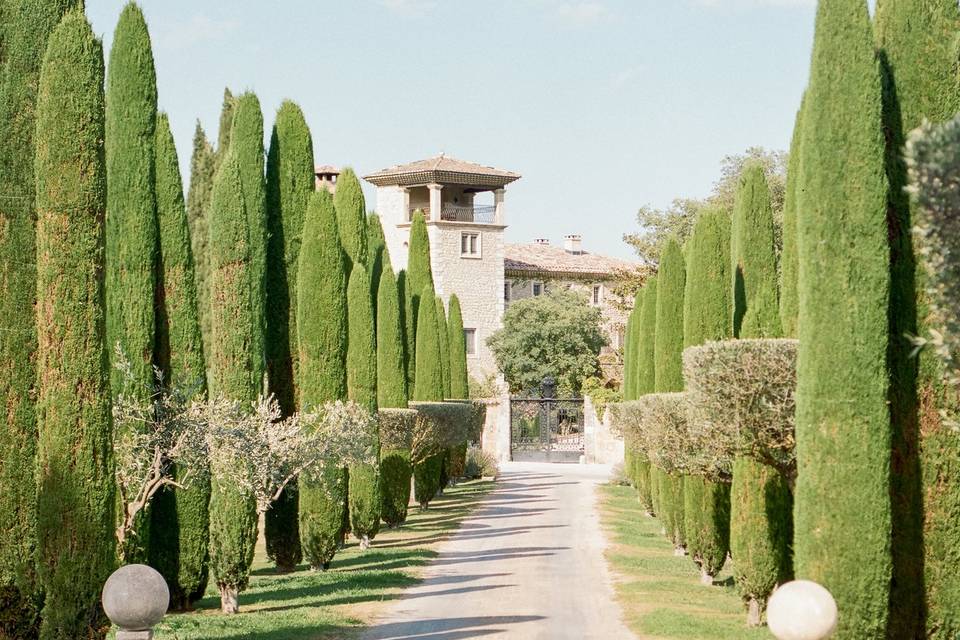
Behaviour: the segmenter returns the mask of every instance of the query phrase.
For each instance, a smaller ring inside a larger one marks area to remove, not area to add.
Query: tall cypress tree
[[[212,195],[210,224],[211,296],[217,303],[211,306],[212,346],[210,388],[211,398],[222,398],[246,404],[257,399],[259,390],[253,375],[260,354],[254,352],[252,335],[257,325],[251,290],[251,261],[248,224],[239,163],[230,153],[218,170]],[[232,484],[218,479],[218,470],[212,469],[209,552],[211,568],[220,591],[222,608],[225,613],[236,613],[238,593],[247,587],[257,534],[256,504],[252,494]]]
[[[675,237],[671,237],[667,241],[661,256],[658,278],[658,294],[656,304],[656,324],[654,350],[655,364],[655,389],[658,393],[683,391],[682,369],[684,292],[686,275],[683,253]],[[661,477],[661,520],[667,528],[667,535],[671,539],[678,555],[686,544],[683,517],[683,475],[677,474],[665,474]]]
[[[736,558],[734,573],[740,594],[748,606],[748,624],[759,625],[766,601],[776,585],[789,578],[791,571],[790,547],[792,502],[788,483],[774,468],[748,457],[739,457],[734,461],[731,494],[730,539],[732,556]],[[773,218],[768,187],[763,169],[758,164],[744,168],[738,187],[731,233],[731,257],[734,335],[739,338],[775,338],[781,335],[777,289]]]
[[[337,180],[337,187],[334,199],[341,244],[350,262],[351,266],[358,263],[367,264],[368,239],[365,201],[360,183],[352,168],[344,168]]]
[[[267,242],[265,188],[264,175],[263,118],[259,100],[253,92],[245,92],[236,98],[232,123],[231,146],[240,168],[245,205],[248,218],[252,306],[257,316],[252,336],[254,353],[264,354],[265,324],[266,242]],[[263,391],[264,362],[255,362],[252,375],[259,389]]]
[[[658,295],[657,275],[647,280],[643,290],[643,304],[640,312],[638,325],[636,379],[635,393],[637,397],[654,392],[656,385],[655,349],[656,329],[656,310]],[[655,514],[661,517],[659,501],[659,470],[654,464],[649,464],[645,483],[649,490],[649,500],[642,492],[640,496],[642,502]]]
[[[623,371],[622,394],[624,401],[637,400],[636,386],[637,380],[636,372],[637,368],[637,344],[639,336],[638,318],[642,304],[642,289],[639,289],[634,299],[634,305],[629,315],[625,330],[623,353],[624,366]],[[624,468],[626,476],[638,491],[638,498],[643,502],[642,494],[649,491],[649,464],[645,453],[638,450],[635,441],[629,437],[624,438]],[[641,484],[645,484],[645,489],[641,489]]]
[[[368,274],[371,285],[371,296],[373,301],[374,317],[376,318],[378,302],[379,279],[386,267],[392,269],[380,218],[377,214],[372,213],[367,216],[367,233],[368,243],[367,256]]]
[[[378,288],[377,337],[377,397],[379,408],[407,408],[406,372],[404,362],[403,335],[400,317],[400,298],[389,262],[383,267]],[[386,525],[394,527],[405,522],[410,495],[411,466],[409,446],[391,442],[382,444],[380,459],[381,515]]]
[[[107,335],[111,353],[118,344],[131,366],[135,393],[147,394],[154,384],[152,368],[155,339],[154,297],[158,248],[154,167],[157,106],[156,78],[149,34],[141,9],[131,1],[121,12],[115,32],[108,66],[106,124],[106,155],[108,178],[108,207],[106,223],[107,255]],[[127,384],[119,370],[112,370],[111,375],[113,396],[120,394]]]
[[[923,634],[925,612],[926,637],[944,639],[960,636],[960,580],[955,567],[960,554],[960,453],[954,432],[944,426],[941,412],[956,413],[959,407],[955,397],[943,388],[940,364],[930,349],[923,349],[916,358],[908,335],[927,335],[928,303],[924,295],[926,273],[917,264],[911,236],[914,218],[904,188],[908,182],[902,154],[906,134],[926,121],[941,122],[953,117],[960,108],[960,94],[957,90],[955,39],[960,27],[960,9],[955,1],[879,0],[875,14],[875,30],[879,49],[884,91],[884,126],[887,143],[887,175],[890,182],[888,224],[891,241],[890,343],[888,349],[891,383],[893,516],[892,527],[893,579],[888,637],[916,637]]]
[[[413,340],[414,325],[415,321],[409,307],[412,301],[407,292],[408,287],[406,270],[400,269],[396,274],[396,282],[399,299],[399,311],[401,328],[403,337],[404,370],[407,378],[406,383],[408,395],[412,395],[413,387],[411,383],[412,377],[411,369],[415,354],[415,344]]]
[[[730,251],[730,219],[724,210],[708,209],[700,213],[687,246],[688,267],[684,300],[684,347],[700,346],[706,342],[727,339],[731,334],[731,290],[729,285]],[[714,482],[701,476],[687,476],[684,481],[684,522],[690,556],[700,569],[702,582],[709,585],[722,568],[729,550],[730,516],[730,487],[728,483]]]
[[[799,268],[797,238],[797,222],[799,194],[797,190],[800,176],[800,162],[802,158],[801,144],[803,104],[797,113],[789,155],[783,210],[782,249],[780,259],[780,318],[783,335],[787,337],[797,337],[797,321],[799,309],[798,284]]]
[[[215,152],[198,119],[195,129],[190,166],[190,181],[186,204],[194,266],[199,314],[205,355],[210,354],[209,333],[209,284],[207,275],[209,270],[208,231],[208,213],[214,177],[215,161]]]
[[[103,583],[115,566],[115,488],[107,348],[105,340],[104,225],[107,192],[104,152],[104,65],[101,45],[81,12],[72,10],[51,33],[42,69],[36,101],[36,162],[37,372],[38,473],[37,478],[37,568],[45,594],[40,639],[103,638],[108,626],[98,601]]]
[[[449,397],[453,399],[467,399],[469,395],[469,382],[466,358],[466,346],[461,308],[459,300],[456,294],[451,294],[449,301],[448,328],[448,337],[450,364],[450,376],[451,384]]]
[[[800,304],[796,435],[798,471],[796,490],[794,553],[797,576],[822,583],[835,597],[842,614],[836,638],[883,638],[886,632],[891,578],[890,423],[886,361],[888,339],[889,265],[890,255],[886,220],[888,183],[884,175],[884,138],[882,128],[881,83],[867,4],[862,0],[821,0],[818,10],[810,76],[803,119],[798,245],[800,250]]]
[[[439,330],[436,305],[430,303],[435,297],[433,287],[428,284],[422,291],[419,298],[416,347],[415,352],[416,380],[413,399],[416,401],[435,402],[443,400],[443,382]],[[446,452],[442,451],[416,464],[414,468],[415,494],[421,508],[425,508],[441,488],[440,476]]]
[[[190,392],[199,399],[206,395],[206,376],[189,229],[176,150],[167,115],[162,113],[158,117],[156,132],[156,189],[160,244],[160,267],[157,285],[157,339],[156,364],[172,389]],[[208,576],[207,557],[208,549],[210,484],[205,474],[198,474],[186,488],[166,488],[153,497],[150,513],[151,523],[150,564],[162,573],[170,589],[172,608],[183,610],[204,594]]]
[[[441,298],[438,295],[435,300],[437,314],[438,334],[440,345],[441,369],[443,380],[443,390],[444,398],[450,398],[451,385],[450,370],[450,357],[449,344],[448,325],[444,305]]]
[[[266,304],[266,339],[268,390],[276,397],[284,415],[291,415],[297,408],[298,353],[297,338],[297,285],[299,255],[306,211],[314,188],[314,161],[311,135],[301,110],[294,102],[284,101],[279,108],[271,134],[266,170],[267,225]],[[302,558],[298,525],[298,484],[292,481],[265,515],[265,536],[268,555],[282,572],[293,570]]]
[[[0,424],[0,484],[0,530],[18,534],[0,537],[0,610],[17,612],[11,619],[0,615],[0,635],[14,638],[34,636],[40,599],[38,592],[34,558],[36,543],[36,480],[37,426],[34,402],[35,398],[37,334],[35,311],[37,286],[35,270],[23,267],[36,262],[34,157],[35,109],[40,69],[49,36],[67,10],[78,4],[78,0],[44,1],[7,1],[2,3],[4,27],[0,93],[0,140],[4,141],[0,155],[0,179],[5,197],[0,201],[0,277],[0,373],[0,404],[4,409]]]
[[[377,351],[373,307],[370,297],[370,286],[366,266],[361,263],[356,263],[350,274],[347,294],[348,316],[347,382],[348,398],[373,412],[377,410]],[[372,464],[354,465],[349,468],[349,515],[351,531],[361,542],[361,548],[366,549],[379,530],[381,507],[379,461]]]
[[[430,242],[422,210],[413,214],[410,230],[407,267],[404,285],[405,299],[405,312],[407,344],[409,345],[408,360],[408,386],[414,390],[416,373],[415,350],[420,297],[425,287],[429,286],[433,290],[433,282],[430,258]]]
[[[341,249],[332,197],[325,189],[312,193],[304,222],[297,280],[299,304],[297,308],[296,324],[303,329],[297,335],[299,359],[298,376],[299,402],[304,411],[331,401],[346,399],[347,394],[346,349],[348,337],[346,257]],[[301,476],[299,491],[299,526],[303,555],[314,569],[326,569],[343,540],[342,516],[347,497],[346,479],[339,466],[333,465],[319,472]]]
[[[216,172],[228,154],[231,140],[232,128],[232,123],[236,101],[228,86],[224,91],[218,130],[218,139],[214,163]]]

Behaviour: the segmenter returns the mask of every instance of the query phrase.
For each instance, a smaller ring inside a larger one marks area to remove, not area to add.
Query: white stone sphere
[[[767,620],[770,631],[780,640],[823,640],[830,637],[836,629],[838,614],[836,602],[828,590],[815,582],[804,580],[797,580],[783,585],[776,589],[768,602],[767,613]]]
[[[104,586],[102,594],[102,603],[106,614],[111,621],[123,630],[134,631],[149,630],[162,620],[168,608],[170,596],[165,580],[157,571],[148,566],[140,564],[131,564],[119,568],[109,577]]]

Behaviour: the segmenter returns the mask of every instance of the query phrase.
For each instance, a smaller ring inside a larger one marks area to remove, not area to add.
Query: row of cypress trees
[[[743,458],[735,461],[730,506],[730,548],[743,597],[760,605],[772,587],[794,575],[823,583],[834,595],[841,611],[838,638],[953,638],[960,632],[960,581],[953,567],[960,551],[959,448],[941,416],[956,409],[956,399],[941,386],[938,362],[924,350],[916,357],[909,336],[924,334],[927,310],[921,291],[923,274],[910,235],[912,210],[904,189],[907,182],[902,152],[906,133],[926,119],[943,122],[960,109],[953,43],[960,30],[960,8],[951,0],[879,0],[872,20],[865,0],[819,0],[809,85],[797,116],[788,169],[778,283],[768,191],[760,168],[748,168],[742,177],[731,223],[730,242],[704,250],[701,229],[726,224],[726,214],[703,213],[686,248],[689,304],[684,315],[686,346],[699,344],[696,315],[714,305],[706,283],[724,262],[730,265],[730,325],[702,339],[799,337],[796,438],[798,475],[794,493],[773,470]],[[658,277],[647,284],[632,315],[626,351],[625,396],[628,400],[651,390],[644,380],[671,370],[662,359],[674,328],[659,315],[654,327],[648,327],[645,314],[654,286],[659,286],[658,311],[674,304],[677,251],[666,248]],[[652,469],[648,486],[641,479],[643,462],[634,455],[630,470],[643,502],[649,485],[650,503],[676,541],[675,510],[669,483]],[[696,559],[700,542],[696,514],[708,510],[692,508],[684,519],[687,548]],[[685,477],[685,495],[692,507],[704,494]],[[713,270],[701,271],[702,252],[713,253]],[[673,388],[670,382],[655,381],[654,390]],[[647,353],[654,342],[658,359],[652,364]],[[729,246],[730,260],[719,257]]]

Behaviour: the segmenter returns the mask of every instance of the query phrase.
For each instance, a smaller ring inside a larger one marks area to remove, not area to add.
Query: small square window
[[[532,288],[533,296],[540,296],[543,291],[543,283],[533,283]]]
[[[592,303],[595,305],[599,305],[602,300],[602,285],[594,285],[592,292]]]
[[[480,257],[480,233],[464,232],[461,235],[461,257]]]
[[[465,328],[464,333],[466,352],[467,355],[476,355],[476,329],[472,328]]]
[[[504,301],[510,301],[511,297],[511,291],[512,285],[510,281],[506,281],[504,285]]]

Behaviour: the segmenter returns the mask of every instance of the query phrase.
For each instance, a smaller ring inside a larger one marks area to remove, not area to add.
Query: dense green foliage
[[[887,145],[891,266],[889,363],[891,376],[892,456],[892,546],[894,573],[892,588],[889,634],[905,637],[921,635],[925,612],[927,637],[947,639],[960,635],[960,577],[954,569],[960,559],[960,449],[956,445],[956,435],[944,425],[940,412],[956,413],[960,405],[955,395],[943,388],[941,364],[931,348],[924,349],[916,359],[908,335],[929,335],[931,326],[939,329],[926,294],[931,279],[936,286],[952,272],[940,267],[931,278],[914,257],[911,229],[924,221],[911,208],[905,189],[907,174],[902,152],[907,133],[927,121],[944,122],[960,111],[960,94],[957,90],[957,34],[960,29],[960,9],[955,1],[879,0],[875,15],[875,32],[880,54],[884,93],[884,126]],[[921,600],[925,586],[926,601]]]
[[[348,258],[351,270],[353,264],[368,264],[368,239],[366,206],[361,186],[357,177],[352,168],[347,167],[343,169],[337,180],[337,188],[334,197],[334,201],[341,244]]]
[[[798,471],[794,546],[796,573],[801,578],[816,580],[832,592],[841,611],[837,639],[883,638],[886,632],[891,578],[890,423],[886,361],[888,339],[889,261],[884,137],[882,129],[881,83],[867,3],[862,0],[822,0],[818,10],[810,80],[804,106],[798,234],[800,265],[799,360],[796,419]]]
[[[420,296],[427,285],[433,290],[433,281],[430,257],[430,244],[423,212],[419,210],[413,214],[410,230],[407,267],[402,287],[405,298],[404,315],[408,349],[407,376],[409,388],[415,389],[416,364],[415,349],[417,338]]]
[[[450,376],[450,363],[449,338],[447,318],[443,302],[438,295],[435,300],[437,313],[438,333],[440,348],[441,374],[442,372],[444,398],[450,398],[451,381]]]
[[[118,345],[131,366],[133,377],[131,393],[146,393],[154,383],[152,370],[155,341],[154,296],[158,248],[155,187],[155,130],[157,111],[156,77],[149,35],[143,14],[137,5],[131,2],[124,7],[115,30],[108,68],[106,107],[107,216],[106,221],[107,341],[111,356]],[[126,383],[121,372],[115,368],[111,372],[111,384],[114,397],[123,391]]]
[[[159,114],[156,131],[156,189],[161,268],[157,275],[157,341],[156,364],[170,388],[191,392],[198,398],[206,395],[206,376],[190,237],[176,150],[167,115]],[[184,488],[166,488],[155,496],[150,507],[151,533],[149,556],[150,565],[160,571],[170,588],[172,609],[184,609],[202,596],[206,586],[208,573],[207,563],[210,486],[208,478],[202,474]]]
[[[311,194],[304,222],[297,280],[297,325],[304,329],[297,334],[299,359],[298,377],[299,401],[301,408],[306,409],[331,401],[345,399],[347,394],[346,352],[348,329],[346,301],[347,286],[345,257],[340,245],[332,196],[324,189]],[[343,512],[347,497],[346,475],[340,468],[333,466],[324,469],[322,474],[301,475],[299,489],[299,518],[300,536],[304,557],[313,568],[326,568],[343,540]]]
[[[379,283],[381,275],[386,268],[390,268],[392,274],[392,267],[381,222],[379,216],[371,212],[367,217],[367,238],[368,242],[367,253],[367,262],[368,274],[371,285],[371,297],[373,302],[374,318],[377,316]]]
[[[245,92],[235,99],[231,138],[231,150],[239,165],[249,232],[251,302],[255,315],[252,336],[254,353],[263,354],[265,347],[265,284],[266,262],[266,211],[264,175],[263,118],[259,100],[253,92]],[[262,381],[264,370],[264,362],[254,362],[254,376]]]
[[[193,141],[193,148],[190,163],[190,179],[186,205],[195,270],[195,275],[201,325],[205,354],[210,355],[209,335],[209,283],[208,279],[209,265],[208,237],[209,209],[215,170],[215,152],[206,135],[199,121],[197,121]]]
[[[798,287],[799,269],[797,237],[797,223],[799,194],[797,190],[801,171],[800,162],[803,156],[801,150],[802,132],[803,102],[796,116],[795,126],[791,143],[784,200],[782,240],[783,244],[780,259],[780,317],[783,336],[796,337],[798,331],[797,322],[799,307]]]
[[[684,347],[699,346],[706,342],[726,339],[731,336],[730,239],[730,220],[725,212],[715,207],[701,212],[687,245],[687,268],[684,297]],[[730,490],[728,485],[698,476],[687,476],[684,481],[684,521],[689,555],[700,569],[705,580],[714,578],[722,568],[729,549],[730,515]]]
[[[433,455],[415,464],[413,469],[414,479],[414,496],[421,509],[427,509],[430,503],[441,488],[441,481],[442,469],[446,453],[442,452]]]
[[[433,287],[428,285],[423,290],[419,299],[423,302],[418,306],[417,331],[415,353],[416,379],[412,400],[423,401],[438,401],[443,400],[443,382],[439,330],[436,305],[431,303],[434,299]]]
[[[371,411],[377,411],[377,352],[376,333],[370,291],[371,287],[364,263],[353,263],[357,268],[352,269],[349,279],[347,294],[348,320],[348,342],[346,364],[348,398]],[[379,529],[381,507],[379,469],[377,464],[352,465],[349,470],[349,515],[351,532],[366,543],[374,538]]]
[[[103,639],[108,627],[99,604],[101,587],[115,565],[116,506],[111,427],[111,407],[105,334],[104,221],[106,207],[104,66],[101,45],[81,12],[70,12],[51,33],[42,69],[36,100],[36,259],[38,336],[37,362],[37,568],[45,596],[39,637],[43,640],[74,638]]]
[[[0,635],[14,638],[34,636],[39,603],[34,562],[36,515],[35,511],[37,432],[34,390],[37,377],[35,355],[37,347],[35,304],[37,291],[36,270],[23,266],[35,264],[35,215],[34,160],[35,109],[41,64],[49,35],[67,10],[78,4],[78,0],[8,0],[0,4],[0,19],[4,32],[0,37],[0,127],[0,179],[5,197],[0,199],[0,304],[0,404],[4,409],[0,429],[0,530],[17,534],[0,537]]]
[[[639,336],[637,345],[636,396],[656,392],[655,346],[656,342],[658,289],[658,277],[651,277],[644,288],[643,304],[639,318]]]
[[[511,390],[517,392],[539,388],[541,381],[548,376],[554,377],[561,392],[578,394],[585,379],[595,374],[598,369],[598,356],[602,347],[607,343],[601,327],[602,317],[600,308],[589,305],[582,294],[567,290],[548,291],[545,295],[520,300],[510,305],[503,317],[503,326],[489,338],[488,345]]]
[[[686,279],[684,257],[677,240],[671,237],[662,251],[657,281],[656,322],[654,349],[655,391],[659,393],[683,391],[682,369],[684,292]],[[662,470],[660,477],[659,495],[660,503],[659,515],[667,530],[667,534],[678,550],[685,545],[683,490],[683,476],[676,472]]]
[[[298,359],[297,332],[297,278],[299,254],[306,210],[314,187],[314,162],[311,136],[300,107],[286,100],[280,105],[272,131],[266,169],[266,221],[267,228],[266,263],[266,355],[269,392],[275,395],[284,414],[289,415],[297,409]],[[302,558],[298,528],[298,483],[291,482],[265,516],[265,535],[268,554],[281,570],[292,569]]]
[[[212,348],[209,384],[211,397],[248,403],[258,398],[259,380],[255,377],[256,363],[262,355],[253,352],[251,335],[256,326],[256,314],[252,308],[249,235],[239,164],[231,153],[218,168],[213,190],[210,213],[210,282],[212,299],[217,303],[211,306],[211,342]],[[254,498],[248,491],[218,479],[218,471],[211,468],[210,529],[209,550],[211,571],[222,594],[235,594],[247,587],[257,533],[257,517]]]
[[[228,155],[230,148],[232,129],[232,122],[236,104],[236,100],[229,88],[225,86],[223,97],[221,112],[219,120],[217,147],[215,157],[215,172]]]
[[[623,400],[636,400],[636,361],[637,357],[636,350],[636,334],[638,330],[638,318],[642,304],[642,289],[637,292],[632,310],[628,317],[625,327],[624,336],[623,359],[624,363],[622,388]]]
[[[469,382],[466,358],[466,346],[461,308],[459,300],[456,294],[451,294],[448,304],[449,306],[447,322],[450,365],[450,376],[451,384],[448,396],[453,399],[464,399],[469,397]]]

